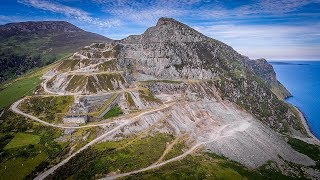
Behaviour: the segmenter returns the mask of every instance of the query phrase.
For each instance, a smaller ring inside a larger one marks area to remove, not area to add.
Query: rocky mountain
[[[130,36],[121,40],[104,43],[94,43],[81,49],[63,60],[42,76],[44,80],[34,93],[15,102],[10,108],[12,112],[4,111],[0,125],[3,134],[13,131],[29,132],[41,137],[40,143],[45,145],[28,147],[34,151],[50,154],[45,163],[41,163],[29,173],[28,178],[43,179],[88,179],[97,178],[114,179],[118,178],[149,179],[155,178],[164,179],[176,179],[182,177],[189,179],[217,179],[221,178],[242,179],[293,178],[320,178],[319,166],[320,158],[310,152],[320,152],[319,142],[311,138],[303,125],[298,111],[283,101],[283,97],[289,95],[288,91],[278,82],[272,66],[264,59],[252,60],[238,53],[231,47],[217,40],[208,37],[182,23],[170,18],[161,18],[155,26],[147,29],[143,34]],[[54,127],[55,135],[49,139],[46,134]],[[29,121],[46,126],[45,131],[33,124]],[[4,153],[6,161],[10,163],[11,153]],[[52,149],[62,149],[53,155]],[[25,124],[11,125],[25,120]]]
[[[133,70],[132,78],[138,80],[144,80],[164,79],[168,80],[177,79],[208,79],[212,80],[214,87],[218,89],[223,99],[226,99],[235,103],[253,114],[258,118],[274,129],[283,132],[291,133],[297,131],[304,133],[304,129],[297,116],[285,103],[278,99],[273,91],[284,96],[290,95],[286,89],[277,81],[275,72],[270,64],[264,59],[252,60],[238,53],[231,47],[217,40],[207,37],[184,24],[169,18],[161,18],[155,27],[148,28],[144,34],[135,36],[131,36],[120,41],[119,64],[122,68]]]
[[[0,25],[0,67],[2,70],[0,74],[0,82],[16,77],[35,67],[40,67],[51,63],[55,60],[74,52],[83,46],[88,45],[94,42],[108,42],[110,39],[94,33],[87,32],[67,22],[59,21],[45,21],[41,22],[31,22],[11,23],[3,25]]]

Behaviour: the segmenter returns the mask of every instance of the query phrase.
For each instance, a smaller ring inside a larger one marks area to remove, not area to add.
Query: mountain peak
[[[183,25],[185,25],[180,22],[172,18],[162,17],[160,18],[159,19],[156,26],[159,26],[168,24]]]
[[[144,43],[163,42],[192,42],[203,41],[207,39],[208,37],[195,30],[187,25],[180,22],[172,18],[161,17],[158,21],[156,25],[147,29],[142,35],[134,36],[130,36],[122,41],[129,43],[146,42]]]

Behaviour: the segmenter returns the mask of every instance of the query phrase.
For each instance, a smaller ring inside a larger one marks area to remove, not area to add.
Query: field
[[[105,119],[115,117],[120,115],[124,113],[122,112],[121,108],[117,105],[115,106],[113,106],[103,117],[103,118],[107,118]]]
[[[34,169],[37,166],[48,157],[46,155],[45,153],[41,153],[31,158],[22,158],[18,157],[18,158],[11,159],[5,162],[0,164],[0,179],[22,179],[31,173]]]
[[[12,83],[7,87],[1,90],[0,93],[0,108],[3,108],[8,106],[14,102],[18,99],[22,97],[27,95],[31,95],[33,91],[36,87],[42,80],[41,81],[40,76],[30,76],[32,77],[28,77],[21,79],[20,79]]]
[[[166,143],[171,141],[174,138],[170,135],[162,134],[158,134],[151,136],[138,138],[134,138],[113,142],[106,142],[98,144],[89,149],[85,150],[73,158],[66,164],[58,169],[50,178],[57,179],[66,179],[71,176],[75,179],[88,179],[99,176],[99,174],[105,174],[116,171],[125,172],[131,171],[137,169],[148,166],[157,161],[162,154],[166,147]]]
[[[33,91],[42,81],[41,79],[40,79],[43,74],[44,73],[54,66],[57,63],[52,63],[54,64],[45,67],[34,70],[21,77],[6,83],[6,84],[0,86],[0,109],[3,108],[7,107],[17,100],[24,96],[31,95]]]
[[[64,143],[56,143],[55,138],[61,137],[62,131],[58,129],[42,126],[39,124],[26,118],[16,114],[8,110],[4,110],[4,113],[1,118],[0,129],[0,138],[1,142],[0,151],[1,156],[0,161],[0,179],[22,179],[28,176],[32,177],[33,172],[41,171],[50,164],[56,163],[55,159],[60,158],[67,152],[63,152],[63,147],[66,148]]]
[[[4,149],[9,149],[24,146],[31,144],[34,145],[39,143],[40,139],[40,137],[39,136],[25,133],[17,133],[11,141],[6,145]]]

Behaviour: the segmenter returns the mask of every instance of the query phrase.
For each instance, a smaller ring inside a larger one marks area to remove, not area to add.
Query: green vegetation
[[[11,159],[0,164],[0,179],[22,179],[31,173],[34,169],[36,167],[42,162],[46,160],[47,157],[45,153],[41,153],[31,158],[22,158],[20,157]]]
[[[0,108],[3,108],[8,106],[20,98],[27,95],[31,95],[34,89],[39,85],[42,80],[41,81],[40,76],[33,76],[25,78],[16,81],[12,83],[0,91]]]
[[[316,161],[316,168],[320,170],[320,147],[316,145],[310,144],[307,143],[298,139],[293,138],[289,137],[288,144],[290,144],[292,147],[293,148],[299,152],[304,154],[306,155],[315,161]]]
[[[97,75],[98,81],[99,79],[99,84],[101,85],[103,89],[108,90],[115,90],[114,86],[112,82],[119,82],[117,83],[121,82],[123,85],[125,82],[125,81],[121,75],[122,74],[116,73],[112,73],[110,74],[103,74]],[[92,81],[94,81],[94,80],[92,76]],[[121,85],[117,86],[120,87],[120,86]]]
[[[38,67],[42,67],[51,63],[65,55],[66,54],[55,54],[57,55],[49,54],[43,54],[38,52],[38,48],[48,40],[35,37],[34,38],[27,41],[29,42],[24,42],[19,39],[9,39],[6,41],[0,43],[0,69],[3,69],[0,73],[0,82],[3,82],[7,80],[12,79],[22,74],[26,73],[30,69]]]
[[[31,69],[45,66],[57,60],[66,55],[74,52],[80,48],[93,42],[101,42],[107,40],[107,38],[91,33],[83,31],[63,32],[61,30],[55,29],[55,25],[50,26],[52,30],[37,29],[37,27],[41,27],[43,22],[39,22],[38,25],[27,23],[29,24],[19,24],[20,28],[6,32],[0,36],[0,82],[3,82],[7,80],[12,79],[26,72]],[[21,27],[31,31],[27,33],[19,30]],[[73,25],[67,24],[60,24],[66,27]]]
[[[184,81],[174,80],[149,80],[145,81],[139,81],[142,83],[153,83],[160,82],[164,83],[177,84],[181,83]]]
[[[30,176],[31,180],[33,176],[31,174],[41,171],[51,163],[54,164],[56,158],[60,158],[68,152],[62,151],[63,144],[58,143],[54,140],[62,135],[62,130],[50,127],[42,126],[37,123],[22,116],[14,113],[6,109],[1,117],[0,130],[1,149],[0,147],[0,179],[22,179]]]
[[[264,179],[269,178],[267,179],[284,180],[297,180],[299,179],[303,180],[307,178],[296,177],[288,176],[287,176],[281,173],[278,166],[272,161],[268,161],[267,163],[257,169],[264,177]]]
[[[67,91],[74,91],[80,87],[81,90],[85,85],[88,80],[88,77],[84,75],[68,75],[67,79],[68,79],[69,82],[67,87],[66,88]]]
[[[103,52],[103,56],[106,58],[115,58],[116,56],[116,52],[115,52],[111,50]]]
[[[245,71],[243,70],[236,69],[233,71],[235,78],[239,79],[244,77],[245,75]]]
[[[69,82],[66,88],[67,91],[73,92],[77,90],[80,90],[85,87],[87,91],[91,92],[92,93],[96,93],[98,89],[111,90],[115,90],[115,88],[112,82],[116,82],[124,84],[125,82],[121,74],[113,73],[109,73],[111,74],[101,74],[95,75],[96,77],[89,75],[91,76],[83,75],[68,75],[67,79],[68,79]],[[50,82],[47,83],[50,85]],[[116,87],[120,87],[120,84],[119,86]]]
[[[54,179],[66,179],[71,177],[74,179],[86,179],[97,178],[104,174],[117,171],[126,172],[145,167],[157,161],[160,157],[165,149],[166,143],[172,140],[174,138],[170,135],[162,134],[156,134],[156,135],[145,137],[141,139],[135,139],[132,141],[124,140],[116,142],[106,142],[98,144],[93,147],[82,152],[73,158],[66,164],[58,169],[51,178]]]
[[[140,98],[146,101],[147,102],[157,103],[161,103],[161,101],[154,96],[150,90],[146,89],[144,90],[139,90],[139,94]]]
[[[119,116],[120,115],[124,113],[122,112],[121,108],[117,105],[114,106],[102,117],[106,119]]]
[[[38,144],[40,141],[40,137],[38,135],[34,135],[25,133],[20,133],[20,132],[16,134],[15,134],[14,138],[6,145],[4,149],[9,149],[23,146],[30,145],[30,144],[33,145]]]
[[[281,84],[273,84],[271,87],[271,91],[281,100],[283,100],[287,97],[291,95],[289,91],[288,93],[288,90]]]
[[[43,74],[56,65],[55,63],[48,66],[42,68],[36,69],[23,76],[16,79],[8,82],[5,84],[0,86],[0,109],[8,106],[19,99],[24,96],[31,95],[34,89],[40,84],[42,80],[40,78]]]
[[[125,92],[124,94],[126,99],[126,101],[128,105],[129,108],[135,108],[136,107],[131,95],[129,92]]]
[[[26,99],[23,103],[20,104],[20,107],[24,112],[32,114],[40,118],[49,122],[60,122],[63,115],[67,113],[70,108],[70,107],[74,100],[74,96],[52,96],[48,97],[34,96],[35,97],[30,97]]]
[[[15,137],[10,133],[6,134],[0,133],[0,150],[1,150]]]
[[[283,100],[279,100],[277,96],[270,90],[271,87],[264,81],[262,79],[247,72],[244,79],[238,79],[232,74],[225,74],[215,81],[213,85],[215,86],[220,94],[224,100],[228,100],[235,103],[244,109],[253,114],[256,118],[260,120],[266,124],[271,128],[283,134],[290,133],[290,129],[291,127],[305,134],[305,131],[299,119],[291,110],[289,106]]]
[[[170,151],[165,155],[164,160],[167,160],[178,156],[182,154],[183,154],[183,149],[187,148],[186,147],[185,142],[181,140],[179,141],[175,144],[174,145]]]
[[[157,169],[152,170],[136,174],[123,178],[124,179],[191,179],[227,179],[225,180],[234,179],[246,179],[253,180],[276,179],[280,180],[285,179],[297,179],[285,176],[278,172],[273,170],[266,170],[263,168],[256,170],[252,170],[248,169],[240,164],[229,160],[223,157],[210,153],[203,153],[196,156],[189,155],[182,160],[169,163]]]
[[[101,115],[110,105],[118,96],[120,94],[116,93],[114,94],[110,97],[110,98],[106,100],[102,106],[98,111],[89,113],[89,115],[95,116],[96,117]]]
[[[79,60],[73,60],[67,59],[63,61],[62,62],[57,68],[58,71],[60,71],[64,72],[69,70],[73,71],[74,70],[76,65],[81,61]]]
[[[117,63],[116,59],[111,59],[113,60],[110,60],[98,65],[97,68],[101,71],[113,71],[117,70]]]

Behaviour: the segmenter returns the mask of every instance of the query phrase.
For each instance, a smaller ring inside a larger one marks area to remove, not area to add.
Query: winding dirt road
[[[186,156],[190,154],[203,145],[211,143],[223,137],[229,136],[238,131],[243,131],[247,129],[250,125],[247,121],[240,121],[231,124],[227,124],[221,127],[216,131],[215,135],[211,140],[203,142],[200,142],[196,144],[188,150],[182,154],[178,156],[160,163],[156,164],[155,163],[145,168],[121,174],[113,175],[100,179],[101,180],[111,180],[123,177],[142,172],[158,168],[169,163],[185,158]]]
[[[49,123],[38,118],[32,115],[22,112],[18,107],[21,102],[25,100],[24,98],[22,99],[21,99],[12,104],[10,108],[13,112],[19,114],[23,116],[31,119],[40,123],[44,125],[53,127],[57,128],[68,129],[76,129],[92,127],[102,126],[106,126],[109,125],[114,124],[114,122],[110,122],[106,123],[96,124],[80,126],[66,126],[60,125]]]
[[[147,111],[140,114],[130,119],[111,130],[107,132],[95,139],[90,142],[81,148],[76,152],[71,155],[62,161],[58,164],[54,166],[48,170],[36,177],[35,180],[40,180],[45,178],[49,175],[51,174],[60,167],[68,162],[71,158],[75,156],[82,151],[96,143],[102,140],[113,133],[114,132],[126,126],[139,120],[138,118],[142,116],[147,114],[165,109],[175,104],[175,102],[170,103],[166,104],[163,107]]]
[[[66,95],[75,96],[90,96],[105,95],[117,93],[120,93],[128,91],[137,91],[143,89],[143,88],[136,87],[132,88],[127,88],[119,90],[114,90],[106,92],[102,92],[94,94],[84,94],[80,92],[75,93],[65,92],[67,93],[56,92],[49,90],[47,86],[47,81],[49,80],[45,80],[45,81],[41,83],[41,85],[46,93],[50,94],[54,96],[68,96]]]
[[[32,115],[22,112],[18,107],[21,102],[25,100],[25,98],[22,98],[11,105],[10,109],[15,113],[19,114],[23,116],[31,119],[40,123],[44,125],[53,127],[57,128],[68,129],[77,129],[95,127],[102,127],[114,124],[115,123],[114,121],[106,123],[94,124],[79,126],[66,126],[49,123],[38,118]],[[168,103],[167,103],[158,108],[150,109],[143,112],[133,117],[129,118],[130,119],[136,118],[146,114],[162,110],[171,106],[176,103],[174,102],[170,102]]]

